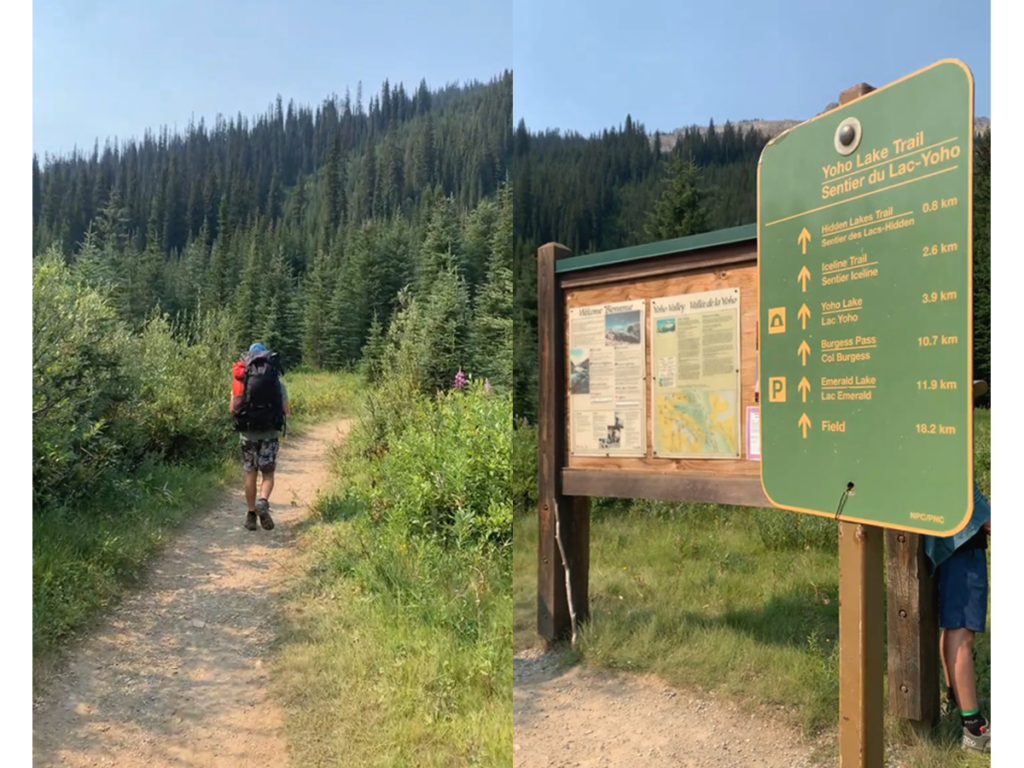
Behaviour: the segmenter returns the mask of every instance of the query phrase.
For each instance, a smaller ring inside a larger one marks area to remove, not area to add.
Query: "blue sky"
[[[514,0],[513,43],[515,71],[514,116],[533,130],[555,128],[590,133],[621,124],[629,113],[651,132],[716,121],[752,119],[805,119],[819,112],[845,88],[863,81],[879,87],[943,58],[960,58],[973,70],[976,86],[976,115],[991,116],[990,2],[902,0],[838,3],[819,0],[716,0],[701,2],[624,3],[618,0]]]
[[[91,150],[95,138],[140,136],[148,128],[185,127],[192,113],[211,122],[217,113],[250,116],[263,112],[278,94],[299,104],[315,104],[349,86],[354,99],[358,81],[363,81],[364,101],[379,90],[385,78],[413,90],[424,77],[433,89],[452,81],[487,80],[512,66],[512,0],[444,0],[443,5],[407,0],[372,2],[298,0],[35,0],[33,7],[33,150],[62,154],[76,145]]]

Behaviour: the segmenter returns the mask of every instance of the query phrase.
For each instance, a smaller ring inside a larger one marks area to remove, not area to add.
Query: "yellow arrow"
[[[798,426],[802,428],[802,435],[805,440],[807,436],[807,429],[811,426],[811,422],[807,415],[804,412],[798,422]]]
[[[807,281],[812,277],[807,267],[804,265],[798,275],[797,279],[802,282],[802,292],[806,292]]]
[[[798,312],[797,316],[801,319],[802,323],[802,329],[806,331],[806,323],[810,316],[810,311],[805,303],[804,303]]]
[[[807,243],[811,240],[811,236],[809,232],[806,228],[803,228],[798,238],[798,242],[802,247],[802,254],[806,256],[807,248]]]
[[[807,355],[810,354],[811,350],[809,346],[805,340],[801,342],[801,343],[798,349],[798,355],[802,355],[802,364],[805,368],[806,364]]]
[[[803,377],[798,385],[798,389],[802,395],[802,402],[806,403],[807,399],[807,395],[810,389],[810,385],[806,377]]]

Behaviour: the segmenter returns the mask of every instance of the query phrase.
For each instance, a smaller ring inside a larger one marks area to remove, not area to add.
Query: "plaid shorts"
[[[279,443],[277,438],[267,440],[243,441],[241,445],[243,460],[243,467],[245,472],[251,472],[258,469],[262,472],[274,472]]]

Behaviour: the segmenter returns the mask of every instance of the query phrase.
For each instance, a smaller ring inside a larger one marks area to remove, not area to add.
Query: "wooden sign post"
[[[889,713],[908,722],[920,736],[927,735],[938,721],[940,712],[939,663],[938,653],[939,641],[937,586],[932,576],[924,550],[922,536],[904,531],[886,530],[887,613],[887,653]]]
[[[762,419],[762,481],[773,506],[841,519],[839,548],[840,750],[842,768],[880,768],[883,763],[883,526],[906,534],[952,535],[968,523],[973,509],[971,171],[973,152],[973,79],[963,63],[947,59],[875,91],[863,84],[841,94],[839,106],[772,139],[762,153],[758,178],[760,365],[770,387]],[[775,321],[788,312],[803,319],[799,327]],[[937,646],[919,651],[934,658]]]
[[[973,155],[973,83],[965,66],[948,60],[877,91],[864,84],[841,94],[839,106],[775,138],[765,149],[759,169],[759,222],[755,225],[577,257],[553,242],[538,251],[539,399],[538,462],[538,633],[549,642],[567,639],[588,616],[590,496],[786,508],[840,520],[840,737],[843,768],[877,768],[883,760],[884,539],[889,556],[888,659],[891,712],[926,730],[938,713],[938,636],[935,591],[922,550],[921,534],[952,535],[968,521],[973,505],[971,362],[971,163]]]
[[[563,292],[557,288],[556,262],[569,254],[565,247],[551,242],[538,251],[538,293],[539,361],[538,486],[539,519],[538,564],[538,630],[541,636],[551,641],[567,637],[571,631],[570,598],[577,621],[584,621],[589,614],[588,585],[589,563],[589,499],[584,496],[565,496],[562,490],[566,448],[565,421],[566,392],[565,317]],[[569,563],[563,561],[556,535],[556,521],[559,535]],[[568,564],[571,590],[567,590],[564,574]]]

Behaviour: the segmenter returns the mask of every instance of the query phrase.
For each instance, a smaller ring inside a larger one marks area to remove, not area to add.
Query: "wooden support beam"
[[[882,768],[884,764],[884,700],[883,677],[885,668],[884,621],[885,588],[884,571],[884,528],[840,521],[839,539],[840,757],[841,768]],[[845,105],[874,90],[872,86],[862,83],[845,90],[839,96],[839,105]]]
[[[883,528],[841,521],[839,533],[839,639],[840,665],[840,768],[882,768],[884,761],[884,699],[883,692],[884,654],[883,612],[884,592],[883,567]]]
[[[889,713],[908,721],[918,734],[925,735],[937,724],[939,717],[940,694],[939,689],[939,632],[937,610],[937,586],[930,572],[923,546],[923,536],[889,529],[886,533],[888,588],[887,625]]]
[[[918,733],[930,731],[939,718],[937,594],[923,550],[923,539],[918,535],[887,530],[888,652],[889,712],[909,722]],[[875,90],[870,84],[861,83],[843,91],[839,98],[840,105],[845,105]]]
[[[568,249],[556,243],[549,243],[538,250],[538,334],[539,358],[538,451],[538,633],[548,641],[560,641],[572,634],[564,566],[556,538],[556,509],[561,523],[561,535],[570,569],[573,604],[578,624],[589,617],[588,577],[589,573],[589,498],[564,496],[562,492],[562,472],[567,460],[565,394],[566,389],[565,316],[564,298],[555,273],[555,261],[569,255]]]
[[[759,477],[719,476],[689,472],[629,471],[604,471],[600,469],[568,468],[562,471],[564,493],[583,496],[657,500],[675,502],[697,502],[740,506],[770,508],[772,503],[766,497]]]

